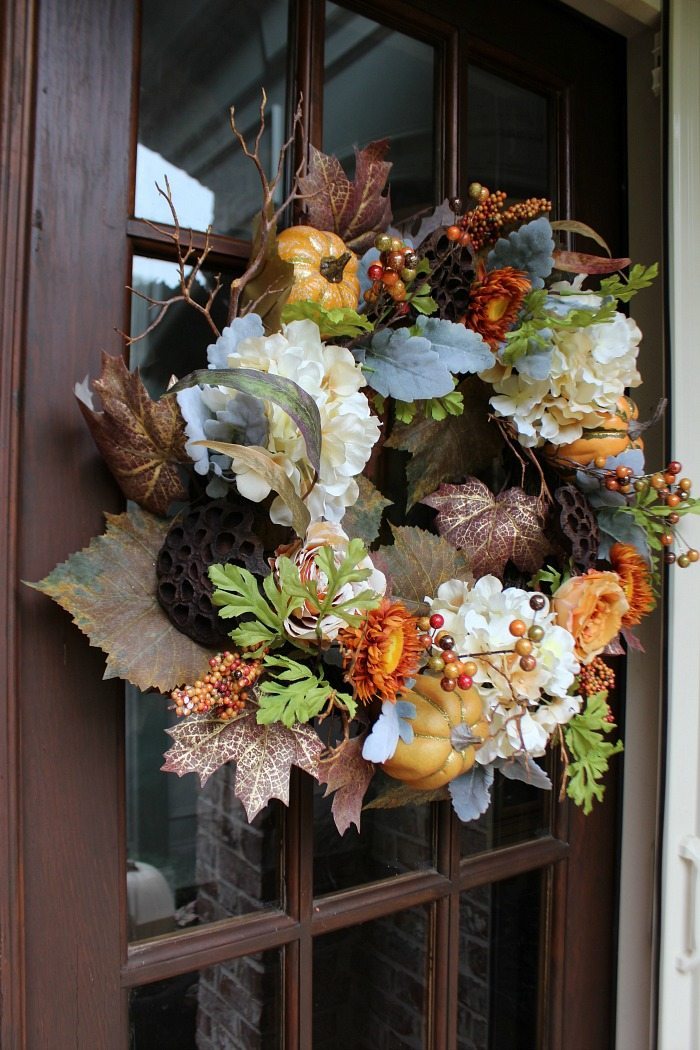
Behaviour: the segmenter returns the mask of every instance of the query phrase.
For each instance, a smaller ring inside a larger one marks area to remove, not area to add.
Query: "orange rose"
[[[552,599],[552,608],[556,616],[557,623],[571,633],[574,639],[576,657],[584,664],[590,663],[619,633],[624,615],[628,612],[629,606],[617,572],[591,570],[585,574],[573,577],[560,587]]]

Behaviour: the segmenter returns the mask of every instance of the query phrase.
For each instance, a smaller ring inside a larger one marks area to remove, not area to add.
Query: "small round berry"
[[[689,493],[692,487],[692,482],[690,478],[684,477],[678,483],[678,487],[684,492]]]
[[[605,479],[605,488],[610,491],[618,491],[620,487],[619,482],[615,477],[609,477]]]
[[[523,620],[515,619],[509,625],[509,631],[512,636],[517,637],[523,637],[527,632],[527,626]]]
[[[676,560],[676,556],[674,552],[670,551],[666,551],[664,554],[664,560],[665,564],[669,565],[673,564]]]
[[[417,266],[418,262],[418,257],[417,253],[413,250],[409,248],[405,251],[404,256],[404,266],[408,268],[413,269]]]
[[[519,638],[515,645],[515,652],[521,656],[527,656],[531,654],[533,646],[532,641],[527,638]]]
[[[535,658],[531,655],[525,655],[527,656],[522,656],[519,662],[521,669],[526,672],[530,672],[534,670],[537,666],[537,662]]]
[[[544,638],[544,629],[541,625],[533,624],[528,630],[528,638],[535,643],[539,643]]]
[[[435,613],[430,616],[429,620],[430,626],[434,629],[439,629],[443,627],[444,623],[444,618],[442,614],[438,613]]]
[[[418,618],[417,623],[420,630],[424,632],[429,630],[430,626],[430,619],[428,615],[423,615]]]
[[[407,315],[410,311],[410,304],[406,301],[400,301],[396,303],[395,310],[396,316],[403,316]]]
[[[390,250],[393,252],[402,252],[404,246],[403,241],[399,238],[391,238],[391,246]]]
[[[681,501],[679,495],[675,493],[670,493],[666,498],[666,505],[671,507],[675,507],[679,505]]]
[[[442,658],[438,656],[434,656],[430,658],[428,663],[429,669],[436,672],[443,672],[445,668],[445,664]]]
[[[478,669],[476,663],[472,660],[468,660],[463,663],[465,675],[472,677],[476,674]]]
[[[660,539],[661,545],[669,547],[674,543],[674,537],[672,533],[668,532],[661,533]]]
[[[479,200],[481,197],[483,186],[478,182],[473,182],[468,186],[468,191],[469,195],[472,199]]]
[[[658,491],[666,487],[666,483],[663,475],[659,473],[655,473],[650,479],[650,483],[653,488]]]
[[[389,289],[389,293],[392,299],[398,302],[405,300],[406,296],[406,287],[404,282],[398,279]]]
[[[403,267],[400,272],[401,279],[407,284],[412,283],[418,273],[414,268]]]
[[[457,654],[451,649],[447,649],[442,651],[441,655],[444,662],[446,666],[450,664],[455,664],[459,662]]]
[[[594,458],[594,465],[597,469],[601,469],[605,468],[607,460],[606,456],[600,455]]]
[[[424,650],[428,650],[432,648],[432,638],[430,634],[424,633],[419,636],[419,643]]]
[[[396,251],[392,249],[392,251],[388,253],[387,259],[387,263],[390,268],[398,271],[404,266],[404,253],[401,251]]]
[[[457,688],[457,684],[456,680],[447,677],[443,677],[440,683],[442,690],[446,692],[452,692]]]
[[[628,483],[624,483],[626,484],[621,484],[619,490],[621,494],[628,495],[632,492],[632,486]]]
[[[441,649],[448,650],[454,649],[455,643],[454,637],[449,634],[445,633],[438,639],[438,643]]]
[[[444,677],[449,679],[454,680],[458,679],[460,675],[460,670],[456,667],[454,663],[449,663],[451,664],[446,664],[444,671]]]
[[[529,600],[530,607],[535,611],[540,611],[544,608],[546,604],[546,600],[544,596],[540,594],[533,594]]]
[[[680,515],[674,512],[668,515],[667,520],[669,524],[673,525],[677,524],[680,520]]]
[[[678,492],[678,493],[680,500],[684,502],[688,500],[689,499],[689,495],[688,491],[684,490],[682,490]]]
[[[619,464],[615,469],[616,476],[620,479],[625,479],[628,475],[628,468]]]
[[[462,231],[460,227],[456,225],[452,225],[446,229],[445,234],[448,240],[454,242],[458,241],[462,236]]]
[[[392,240],[391,236],[385,233],[377,235],[374,243],[376,248],[381,252],[386,252],[392,249]]]
[[[463,202],[461,198],[457,197],[451,197],[448,202],[450,207],[454,213],[458,215],[462,213],[463,209]]]
[[[691,548],[686,552],[691,563],[696,563],[700,558],[700,553],[697,549]]]
[[[675,475],[667,471],[664,474],[664,479],[667,485],[671,485],[675,483]]]
[[[690,564],[690,557],[686,554],[681,554],[677,559],[676,564],[681,568],[687,568]]]
[[[368,268],[367,274],[370,280],[374,281],[381,280],[383,273],[383,266],[379,263],[372,263]]]
[[[385,287],[390,288],[395,285],[399,280],[399,275],[395,270],[388,268],[383,271],[382,282]]]
[[[641,479],[637,479],[634,483],[633,487],[636,492],[641,493],[645,492],[648,488],[648,483]]]
[[[681,472],[682,468],[682,464],[678,461],[670,461],[667,467],[667,472],[675,476]]]
[[[471,688],[473,684],[473,678],[469,675],[465,673],[461,673],[457,679],[457,684],[460,689],[466,690]]]

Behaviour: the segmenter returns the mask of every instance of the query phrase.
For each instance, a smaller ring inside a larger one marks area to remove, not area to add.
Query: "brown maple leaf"
[[[151,399],[140,378],[138,370],[129,372],[123,359],[102,353],[102,375],[91,384],[102,401],[102,412],[94,409],[87,381],[75,388],[79,406],[97,446],[125,496],[155,514],[165,514],[173,501],[186,499],[187,494],[176,465],[190,463],[185,448],[184,424],[175,398],[163,398],[156,402]]]
[[[370,247],[377,231],[386,229],[392,218],[389,193],[382,195],[392,164],[383,160],[388,148],[388,140],[384,139],[371,143],[363,149],[355,149],[355,179],[350,182],[338,159],[310,146],[310,157],[307,175],[299,180],[301,193],[305,200],[305,223],[318,229],[335,232],[355,253],[360,254]]]
[[[502,578],[508,559],[522,572],[534,572],[540,567],[549,547],[549,542],[543,532],[544,520],[539,499],[516,487],[510,488],[496,496],[482,483],[475,478],[468,478],[463,485],[445,484],[421,502],[438,511],[437,526],[440,534],[469,558],[475,577],[493,574]]]
[[[422,605],[426,596],[433,596],[440,584],[450,579],[473,580],[471,566],[466,556],[444,539],[419,528],[406,526],[398,527],[391,525],[395,543],[379,548],[372,556],[374,563],[388,576],[393,594],[414,605]]]
[[[331,760],[320,764],[318,781],[327,785],[324,798],[334,792],[331,810],[339,834],[343,835],[352,823],[359,833],[363,800],[374,772],[374,765],[361,757],[365,734],[349,740],[340,747]]]
[[[408,509],[434,490],[446,479],[459,480],[467,475],[490,469],[495,458],[499,456],[503,447],[503,438],[497,426],[489,420],[489,388],[475,376],[469,376],[457,388],[464,398],[464,412],[459,416],[450,416],[440,421],[425,418],[421,413],[410,425],[396,425],[386,446],[409,452],[412,457],[406,469],[408,486],[407,499]]]
[[[357,479],[359,490],[359,495],[356,503],[347,509],[340,525],[347,535],[361,539],[367,545],[371,544],[377,537],[379,533],[384,509],[393,504],[365,477],[361,474]]]
[[[211,652],[181,633],[172,625],[157,599],[155,561],[171,522],[157,518],[136,507],[121,515],[107,515],[107,533],[94,539],[87,548],[74,554],[41,582],[29,585],[50,597],[70,613],[74,622],[88,637],[92,645],[99,647],[107,654],[105,678],[120,677],[145,690],[152,688],[167,693],[177,686],[197,680],[206,669]]]
[[[176,773],[181,776],[189,772],[198,773],[202,787],[218,767],[229,761],[236,762],[235,794],[244,805],[249,822],[274,798],[280,799],[287,806],[289,802],[289,781],[292,766],[296,765],[317,779],[319,775],[319,759],[324,750],[324,745],[312,727],[298,723],[288,728],[279,723],[261,726],[257,723],[255,710],[251,709],[229,722],[222,722],[207,715],[190,716],[167,731],[176,743],[166,753],[162,770]]]
[[[366,805],[364,809],[380,809],[397,808],[409,805],[422,806],[434,801],[446,801],[450,796],[447,787],[424,790],[417,790],[406,784],[387,779],[387,784],[379,794]]]

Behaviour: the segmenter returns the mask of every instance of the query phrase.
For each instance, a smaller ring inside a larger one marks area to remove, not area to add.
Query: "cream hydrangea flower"
[[[314,399],[320,411],[322,437],[320,470],[315,485],[303,437],[293,420],[279,406],[266,402],[267,435],[263,445],[290,479],[295,490],[304,500],[313,520],[341,521],[347,507],[357,500],[359,489],[355,479],[362,471],[379,436],[379,421],[372,414],[362,390],[366,382],[360,368],[347,348],[323,345],[317,324],[306,320],[292,322],[275,335],[264,336],[261,324],[253,328],[250,318],[243,318],[247,328],[242,329],[235,320],[208,351],[210,367],[250,368],[291,379]],[[202,415],[227,405],[229,418],[241,395],[228,391],[214,395],[200,391],[198,395],[177,396],[187,424],[188,448],[200,471],[210,469],[194,441],[202,438]],[[241,495],[254,502],[263,501],[272,489],[263,477],[234,457],[231,465]],[[273,522],[290,525],[291,518],[285,503],[278,497],[272,502],[270,514]],[[252,444],[244,424],[237,442]]]
[[[454,579],[441,585],[434,599],[427,599],[432,611],[442,613],[445,628],[455,639],[455,652],[474,660],[478,669],[472,678],[484,702],[484,714],[490,725],[489,736],[477,753],[477,761],[485,766],[497,758],[506,758],[526,752],[534,757],[544,754],[547,742],[557,725],[567,722],[580,708],[580,697],[570,697],[568,692],[579,669],[571,634],[557,624],[548,600],[543,595],[544,607],[535,613],[530,605],[532,593],[516,588],[506,588],[495,576],[484,576],[472,586]],[[510,625],[515,619],[530,624],[536,622],[545,632],[532,651],[537,662],[533,671],[523,671],[515,646],[518,639],[511,634]]]
[[[627,387],[638,387],[642,382],[636,363],[641,333],[635,321],[618,312],[611,321],[571,330],[553,330],[551,364],[547,379],[535,379],[499,362],[480,376],[496,390],[490,402],[497,415],[510,419],[516,428],[519,440],[525,447],[536,447],[547,441],[556,444],[568,443],[580,437],[584,429],[602,424],[602,414],[613,411],[619,398]],[[573,308],[600,309],[602,298],[592,293],[581,292],[556,298],[551,310],[561,313]],[[554,289],[577,292],[577,282],[571,285],[561,281]]]

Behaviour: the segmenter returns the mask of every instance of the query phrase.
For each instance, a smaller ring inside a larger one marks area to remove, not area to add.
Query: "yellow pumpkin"
[[[581,437],[570,443],[559,445],[547,445],[545,451],[550,459],[565,466],[572,463],[585,467],[600,456],[611,457],[633,449],[643,450],[644,444],[641,437],[632,437],[629,432],[630,424],[638,419],[639,411],[637,405],[628,397],[624,395],[618,399],[615,412],[602,414],[603,422],[597,427],[585,429]]]
[[[293,226],[281,232],[278,237],[278,252],[280,257],[294,266],[294,282],[287,302],[308,301],[317,302],[327,309],[342,307],[357,309],[360,296],[360,285],[357,276],[359,260],[333,232],[320,231],[308,226]]]
[[[473,687],[467,690],[456,689],[450,693],[442,689],[439,677],[422,674],[417,677],[413,689],[402,693],[400,699],[412,702],[416,708],[416,718],[410,722],[415,736],[410,744],[400,740],[394,756],[382,765],[386,773],[418,790],[427,790],[441,787],[473,767],[477,748],[488,735],[488,723],[484,720],[482,701],[478,691]]]

